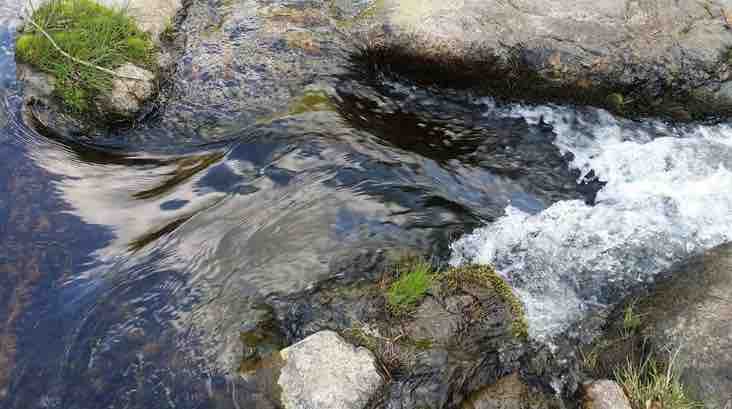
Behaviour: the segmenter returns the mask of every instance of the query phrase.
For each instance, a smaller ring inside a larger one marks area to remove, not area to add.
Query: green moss
[[[622,94],[618,93],[613,93],[608,95],[607,99],[607,103],[611,109],[615,110],[616,111],[622,111],[623,108],[625,104],[625,100]]]
[[[325,91],[319,90],[307,90],[301,97],[293,102],[290,107],[288,113],[291,115],[297,115],[309,112],[326,111],[334,111],[336,108],[329,96]]]
[[[60,48],[75,58],[108,69],[113,70],[128,62],[145,68],[154,69],[154,46],[148,34],[144,33],[129,16],[122,11],[109,8],[90,0],[52,0],[35,11],[31,18],[51,36]],[[95,114],[94,97],[109,90],[113,79],[111,75],[100,70],[80,64],[62,55],[40,31],[28,24],[23,35],[19,36],[16,42],[16,55],[19,60],[34,66],[56,78],[55,92],[72,114]]]
[[[433,283],[434,276],[431,265],[423,260],[418,261],[399,268],[397,279],[389,287],[386,295],[388,306],[391,312],[399,315],[409,312],[427,293]]]
[[[461,288],[467,285],[479,286],[492,289],[510,309],[513,320],[512,325],[512,332],[515,337],[525,339],[528,337],[528,324],[525,317],[524,307],[522,303],[514,293],[511,287],[504,278],[499,275],[492,267],[484,265],[470,265],[451,269],[444,274],[443,279],[449,287],[456,288]]]

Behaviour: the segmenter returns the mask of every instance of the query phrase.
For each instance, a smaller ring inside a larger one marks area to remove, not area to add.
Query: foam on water
[[[509,280],[525,303],[532,337],[545,339],[575,327],[591,313],[607,309],[639,286],[652,281],[663,270],[693,254],[732,240],[732,128],[728,125],[674,128],[658,123],[642,124],[616,119],[604,111],[592,110],[581,112],[553,106],[533,107],[517,106],[498,114],[524,118],[532,125],[542,121],[553,126],[558,149],[573,154],[572,166],[580,170],[583,178],[591,171],[607,185],[599,192],[594,207],[579,201],[560,201],[539,214],[530,215],[509,207],[504,217],[454,243],[451,264],[456,265],[473,262],[491,264]]]

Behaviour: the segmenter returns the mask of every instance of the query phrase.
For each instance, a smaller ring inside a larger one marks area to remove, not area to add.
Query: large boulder
[[[364,348],[357,348],[347,343],[337,334],[331,331],[321,331],[281,351],[280,355],[284,362],[278,381],[281,391],[281,400],[285,409],[363,409],[384,382],[376,367],[375,359],[372,353]]]
[[[462,79],[468,79],[467,84],[483,83],[491,92],[510,96],[569,99],[603,106],[631,114],[667,114],[679,119],[732,113],[732,99],[728,51],[732,43],[732,2],[727,0],[693,1],[659,0],[628,1],[618,0],[466,0],[447,2],[440,0],[386,0],[375,3],[364,36],[372,62],[387,64],[390,71],[402,71],[429,80],[442,80],[449,86],[460,85]]]
[[[702,254],[672,269],[665,278],[660,281],[650,293],[639,300],[635,298],[617,312],[617,319],[612,321],[605,338],[599,341],[595,347],[598,354],[598,369],[610,376],[614,368],[623,367],[628,359],[638,360],[643,358],[634,355],[651,353],[666,364],[670,362],[678,373],[680,381],[690,397],[704,403],[706,409],[723,409],[732,406],[732,302],[729,297],[732,292],[732,244],[727,244]],[[632,318],[628,308],[632,308]]]

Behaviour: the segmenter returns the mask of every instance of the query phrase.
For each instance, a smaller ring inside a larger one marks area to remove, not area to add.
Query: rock
[[[554,399],[543,394],[542,392],[534,390],[523,382],[517,373],[515,373],[502,378],[493,385],[487,387],[477,392],[462,404],[462,409],[545,409],[557,407],[558,403]]]
[[[383,384],[383,380],[376,369],[374,356],[364,348],[357,348],[347,343],[335,333],[330,331],[324,331],[313,335],[279,352],[284,362],[278,382],[282,390],[281,399],[285,409],[362,409]]]
[[[65,110],[53,96],[55,78],[27,64],[18,63],[17,68],[17,78],[24,91],[25,106],[24,115],[29,124],[47,133],[72,137],[95,135],[103,127],[82,119],[73,118],[65,114]],[[120,75],[143,79],[139,81],[131,79],[114,78],[110,93],[97,97],[97,105],[101,117],[127,122],[139,116],[145,107],[157,94],[156,75],[147,70],[129,63],[123,65],[115,70]],[[169,54],[160,41],[160,34],[171,27],[182,6],[181,0],[102,0],[99,2],[109,7],[122,8],[135,20],[142,30],[148,32],[158,45],[160,53],[158,57]]]
[[[100,111],[111,114],[126,120],[132,120],[143,108],[145,103],[151,99],[155,94],[156,90],[155,85],[155,76],[152,72],[128,63],[114,71],[119,75],[124,77],[114,78],[112,82],[112,89],[108,95],[102,95],[99,99],[99,107]]]
[[[583,409],[631,409],[630,403],[623,389],[615,382],[608,380],[598,380],[584,385],[584,392]]]
[[[638,299],[634,297],[626,306],[619,309],[603,340],[597,342],[599,368],[607,375],[612,369],[624,364],[630,355],[649,349],[655,357],[666,364],[675,353],[674,366],[679,374],[681,383],[690,397],[702,402],[709,409],[729,408],[732,403],[732,318],[732,244],[726,244],[695,257],[669,270],[651,291]],[[623,334],[623,312],[628,305],[632,305],[634,314],[640,318],[639,327],[629,334],[627,328]],[[642,359],[641,355],[629,359]]]
[[[668,0],[626,2],[618,0],[515,0],[464,0],[460,2],[385,0],[375,3],[372,17],[361,30],[364,40],[371,48],[370,59],[381,59],[390,69],[434,80],[441,77],[452,86],[464,82],[469,87],[481,82],[495,93],[542,99],[567,99],[613,108],[606,97],[615,93],[626,96],[622,111],[672,115],[673,106],[678,103],[689,109],[691,117],[719,113],[732,114],[732,97],[721,87],[729,78],[728,50],[732,44],[732,33],[724,16],[731,5],[728,1],[697,2]]]

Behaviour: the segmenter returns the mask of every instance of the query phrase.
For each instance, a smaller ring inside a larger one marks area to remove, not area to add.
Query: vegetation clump
[[[675,353],[667,365],[663,365],[650,354],[638,362],[628,361],[626,365],[616,370],[615,377],[625,391],[634,409],[644,409],[658,407],[666,409],[690,409],[703,408],[702,404],[691,399],[686,393],[683,385],[680,381],[678,371],[675,365]]]
[[[150,36],[139,28],[133,19],[123,11],[101,5],[92,0],[52,0],[32,12],[29,23],[16,41],[16,54],[19,61],[32,65],[55,78],[55,96],[59,98],[72,114],[95,114],[94,97],[111,90],[113,77],[109,71],[116,69],[128,62],[144,68],[154,68],[154,46]]]
[[[397,279],[389,286],[386,296],[389,309],[393,314],[400,315],[408,312],[427,294],[433,283],[434,279],[434,275],[431,264],[423,260],[417,260],[401,268],[397,273]]]
[[[523,305],[519,298],[515,295],[511,287],[506,280],[497,273],[492,267],[485,265],[470,265],[451,269],[445,273],[444,279],[448,286],[452,288],[458,288],[468,285],[472,285],[492,289],[502,300],[509,308],[513,319],[512,326],[512,332],[515,337],[525,339],[528,337],[528,324],[525,317],[525,313]]]

